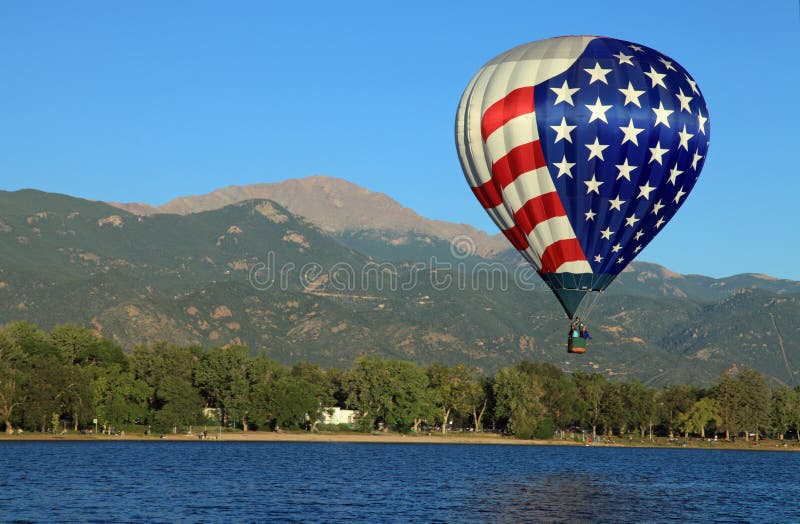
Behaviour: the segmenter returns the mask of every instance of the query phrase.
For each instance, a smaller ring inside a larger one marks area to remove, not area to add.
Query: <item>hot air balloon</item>
[[[456,145],[463,172],[475,196],[509,241],[548,284],[572,321],[584,317],[589,305],[673,217],[695,185],[709,148],[710,124],[705,101],[694,79],[675,60],[646,46],[608,37],[570,36],[537,41],[513,48],[488,62],[473,76],[459,102],[455,127]]]

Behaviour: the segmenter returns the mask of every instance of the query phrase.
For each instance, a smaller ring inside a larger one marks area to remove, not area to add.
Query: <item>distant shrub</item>
[[[320,431],[333,432],[349,432],[356,431],[356,426],[352,424],[342,423],[338,424],[316,424],[316,430]]]
[[[533,432],[533,438],[538,439],[552,439],[554,435],[557,428],[554,422],[551,419],[546,418],[539,420]]]

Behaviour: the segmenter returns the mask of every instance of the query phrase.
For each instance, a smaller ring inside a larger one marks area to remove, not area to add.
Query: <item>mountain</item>
[[[800,293],[800,282],[776,278],[761,274],[743,274],[720,278],[715,278],[699,275],[684,275],[673,272],[659,265],[653,263],[634,261],[615,281],[608,289],[607,293],[616,294],[651,296],[665,296],[684,297],[704,301],[715,301],[722,300],[743,289],[769,291],[780,295]]]
[[[254,199],[268,199],[276,202],[292,213],[304,218],[349,247],[377,259],[395,262],[410,261],[429,261],[432,256],[440,261],[461,262],[463,258],[453,256],[452,239],[461,238],[467,242],[467,252],[477,257],[467,257],[467,264],[488,258],[512,265],[520,263],[521,257],[501,234],[489,235],[471,226],[427,219],[383,194],[370,191],[343,179],[320,176],[311,176],[277,183],[231,186],[203,195],[177,198],[159,207],[136,203],[109,203],[136,215],[177,214],[184,215],[218,209],[228,205]],[[800,293],[800,283],[757,274],[745,274],[719,279],[698,275],[681,275],[656,264],[634,262],[633,267],[621,275],[610,289],[609,293],[653,295],[688,297],[704,300],[720,300],[738,289],[764,289],[779,293]]]
[[[513,256],[501,252],[490,258],[452,253],[448,241],[422,232],[372,229],[331,232],[271,200],[255,199],[188,214],[135,214],[107,204],[30,190],[0,194],[0,323],[25,319],[47,329],[65,321],[86,324],[130,350],[137,344],[164,340],[180,344],[218,345],[244,344],[286,364],[303,358],[327,366],[348,367],[356,355],[369,354],[420,362],[469,363],[488,373],[525,358],[551,362],[566,370],[600,371],[610,376],[634,378],[653,384],[680,383],[711,384],[723,370],[748,365],[760,370],[777,383],[798,384],[800,367],[800,283],[746,274],[725,279],[675,274],[656,264],[634,263],[598,302],[589,322],[593,337],[589,353],[581,357],[565,354],[566,320],[556,301],[538,280],[529,281]]]
[[[433,220],[421,216],[382,193],[373,192],[342,179],[320,176],[312,176],[299,179],[292,179],[278,183],[231,186],[203,195],[177,198],[159,207],[135,203],[124,204],[116,203],[110,204],[135,214],[150,215],[161,213],[180,214],[184,215],[221,208],[227,205],[253,199],[268,199],[276,202],[291,212],[306,219],[329,233],[360,236],[365,232],[370,232],[368,236],[388,236],[395,245],[436,239],[448,241],[459,236],[466,236],[474,241],[477,254],[484,255],[499,253],[508,249],[507,240],[501,235],[491,236],[469,225]]]

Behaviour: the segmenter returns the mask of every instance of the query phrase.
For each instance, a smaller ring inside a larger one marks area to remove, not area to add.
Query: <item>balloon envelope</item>
[[[707,155],[710,132],[707,107],[696,82],[676,61],[646,46],[606,37],[574,36],[532,42],[507,51],[484,65],[470,81],[458,105],[455,133],[457,149],[464,174],[479,202],[512,244],[550,286],[571,319],[585,296],[592,291],[602,291],[674,216],[694,186]]]

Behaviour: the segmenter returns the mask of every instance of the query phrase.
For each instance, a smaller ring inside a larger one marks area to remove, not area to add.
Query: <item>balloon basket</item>
[[[568,340],[567,349],[567,353],[580,354],[585,353],[587,349],[586,344],[586,339],[581,337],[576,337],[570,336]]]

